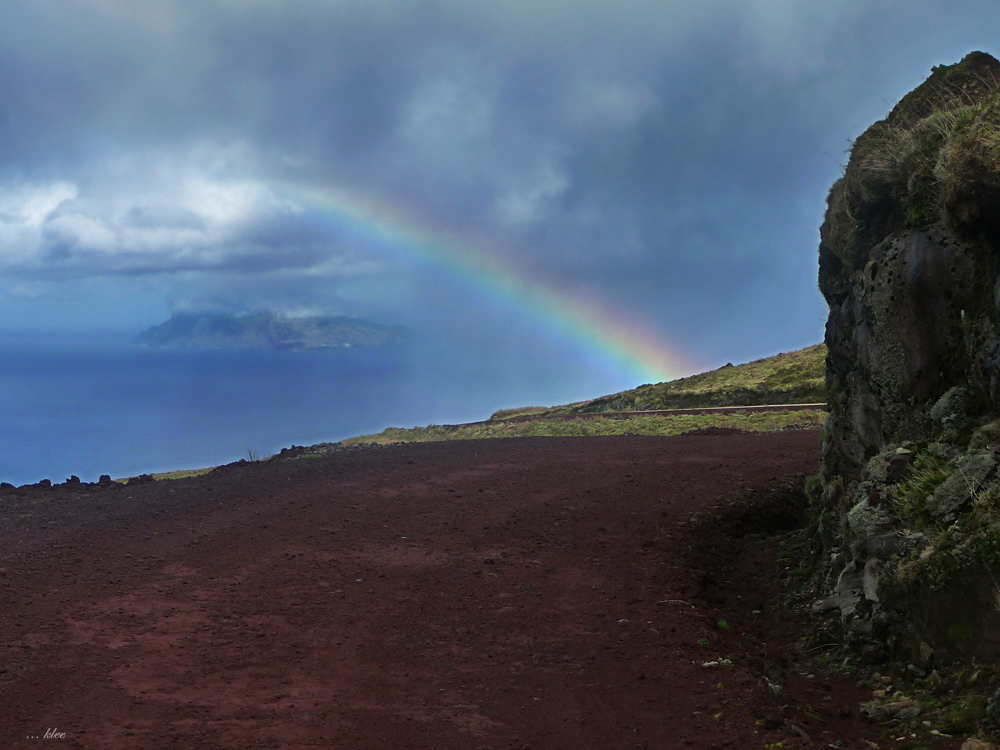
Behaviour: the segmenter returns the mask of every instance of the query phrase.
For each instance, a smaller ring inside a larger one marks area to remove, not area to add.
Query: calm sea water
[[[597,371],[574,359],[572,352],[554,351],[528,357],[455,357],[455,353],[417,348],[389,351],[278,352],[256,351],[196,351],[143,348],[111,341],[51,341],[0,340],[0,481],[22,484],[48,478],[57,483],[73,474],[92,482],[104,473],[117,477],[227,463],[253,453],[266,456],[292,444],[306,445],[379,431],[385,427],[453,423],[487,418],[495,409],[522,405],[563,403],[632,387],[615,374]]]

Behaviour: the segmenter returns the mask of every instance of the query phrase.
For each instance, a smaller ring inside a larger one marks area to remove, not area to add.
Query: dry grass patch
[[[793,428],[820,428],[827,413],[821,410],[804,411],[736,412],[721,414],[640,415],[584,417],[573,419],[542,418],[514,421],[500,421],[462,425],[432,425],[407,429],[401,428],[389,428],[377,434],[356,437],[342,441],[340,445],[371,444],[524,437],[572,437],[622,435],[670,436],[710,428],[736,429],[755,432],[765,432]]]

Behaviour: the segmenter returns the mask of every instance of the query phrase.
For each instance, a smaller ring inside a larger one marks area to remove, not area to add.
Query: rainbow
[[[465,284],[513,307],[533,323],[596,356],[605,364],[641,382],[660,382],[699,372],[700,368],[670,346],[640,321],[610,305],[594,290],[569,290],[556,282],[519,269],[495,248],[490,247],[480,239],[462,235],[410,214],[399,206],[368,198],[354,191],[331,186],[315,187],[297,186],[290,191],[294,201],[323,214],[338,228],[395,253],[406,262],[428,265]]]

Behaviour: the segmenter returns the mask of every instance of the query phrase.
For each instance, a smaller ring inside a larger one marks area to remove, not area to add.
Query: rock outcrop
[[[847,168],[830,192],[819,252],[819,286],[831,309],[826,332],[829,415],[824,435],[823,483],[812,488],[818,535],[823,541],[823,574],[829,597],[815,608],[839,613],[848,634],[867,661],[903,657],[922,673],[935,663],[1000,655],[1000,479],[997,468],[1000,445],[1000,255],[1000,61],[976,51],[955,65],[936,67],[927,79],[854,142]]]

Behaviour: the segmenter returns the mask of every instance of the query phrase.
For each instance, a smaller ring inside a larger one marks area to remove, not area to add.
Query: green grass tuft
[[[845,174],[831,189],[822,240],[846,268],[853,267],[859,253],[897,231],[918,229],[941,221],[962,239],[974,239],[1000,227],[1000,88],[1000,63],[988,55],[974,52],[955,65],[935,67],[930,78],[901,100],[886,118],[874,124],[854,141]]]
[[[918,456],[910,476],[894,488],[888,498],[890,503],[898,516],[912,524],[924,525],[926,521],[926,501],[934,492],[954,471],[950,463],[933,454],[925,453]]]

